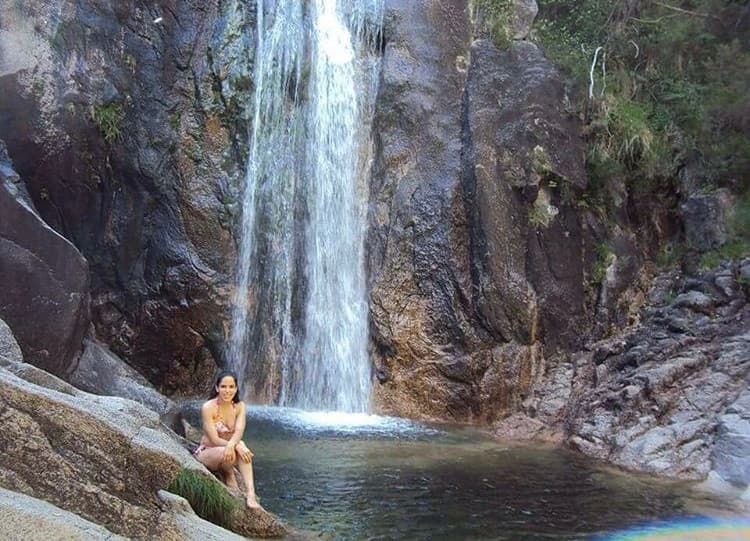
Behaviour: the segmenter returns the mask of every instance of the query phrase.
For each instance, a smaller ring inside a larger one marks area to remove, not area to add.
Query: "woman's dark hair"
[[[222,371],[216,376],[214,384],[211,389],[209,399],[217,398],[218,394],[217,388],[223,378],[228,377],[232,377],[235,383],[237,390],[232,400],[233,403],[237,403],[240,402],[240,390],[236,374],[232,371],[226,370]]]

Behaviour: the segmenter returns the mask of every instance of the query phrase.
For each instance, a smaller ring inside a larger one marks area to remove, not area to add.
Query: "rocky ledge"
[[[25,495],[9,498],[4,490],[0,495],[0,506],[4,519],[0,529],[0,537],[17,522],[56,506],[58,510],[41,526],[58,531],[60,527],[70,530],[72,539],[113,538],[117,535],[139,539],[181,540],[186,539],[231,539],[240,537],[197,517],[184,499],[164,491],[181,471],[188,470],[213,478],[209,472],[191,456],[177,436],[162,425],[157,413],[131,400],[93,395],[79,390],[52,375],[22,361],[21,351],[7,325],[0,319],[0,418],[3,428],[0,432],[0,452],[3,458],[0,468],[0,489]],[[262,510],[250,511],[240,504],[229,518],[229,528],[242,536],[279,537],[287,533],[286,528],[270,514]],[[19,506],[21,499],[36,503]]]
[[[585,351],[550,363],[543,383],[537,386],[523,404],[523,414],[510,417],[494,425],[499,436],[550,438],[564,441],[586,454],[627,468],[672,477],[698,480],[708,478],[710,484],[750,500],[750,389],[750,306],[749,302],[750,259],[735,263],[726,263],[714,270],[687,277],[675,271],[659,275],[650,290],[648,302],[638,322],[622,333],[591,345]]]

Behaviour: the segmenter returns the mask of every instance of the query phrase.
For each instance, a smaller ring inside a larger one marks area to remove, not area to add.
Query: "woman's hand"
[[[222,460],[222,462],[229,463],[233,463],[235,460],[235,447],[234,443],[227,443]]]
[[[240,442],[237,447],[237,453],[239,457],[243,462],[248,463],[251,461],[253,454],[247,447],[244,442]]]

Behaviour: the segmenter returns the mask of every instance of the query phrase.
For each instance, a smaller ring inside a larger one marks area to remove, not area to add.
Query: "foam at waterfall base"
[[[301,409],[264,406],[249,406],[247,410],[248,414],[248,423],[259,422],[270,422],[285,430],[303,434],[322,436],[390,437],[395,438],[427,438],[441,435],[442,431],[432,428],[420,423],[400,418],[374,415],[363,413],[351,413],[336,411],[306,411]]]

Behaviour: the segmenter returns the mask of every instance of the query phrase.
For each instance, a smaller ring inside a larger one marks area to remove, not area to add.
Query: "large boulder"
[[[5,285],[0,291],[0,316],[8,322],[13,329],[24,355],[28,362],[61,376],[66,375],[74,366],[81,349],[83,336],[89,325],[89,286],[87,261],[71,243],[47,225],[27,199],[21,181],[14,171],[4,145],[0,140],[0,283]]]
[[[141,375],[110,351],[107,347],[92,340],[84,340],[84,350],[76,367],[67,379],[70,383],[83,390],[94,394],[126,398],[140,403],[162,415],[175,406],[173,402],[161,394]]]
[[[33,366],[3,357],[0,367],[0,413],[3,429],[0,433],[0,449],[3,459],[0,469],[0,487],[35,498],[39,498],[118,534],[129,537],[173,540],[184,539],[187,526],[173,499],[159,495],[183,469],[192,470],[218,483],[190,454],[177,436],[163,427],[157,413],[133,401],[114,397],[103,397],[85,393]],[[249,511],[241,503],[230,521],[231,529],[244,535],[265,537],[282,535],[287,529],[263,510]],[[5,325],[0,330],[1,342],[8,343],[12,338]]]
[[[42,500],[0,488],[0,513],[4,519],[0,523],[0,536],[4,539],[17,539],[32,538],[51,540],[82,541],[94,541],[104,539],[111,541],[126,541],[127,538],[119,536],[100,526]]]

